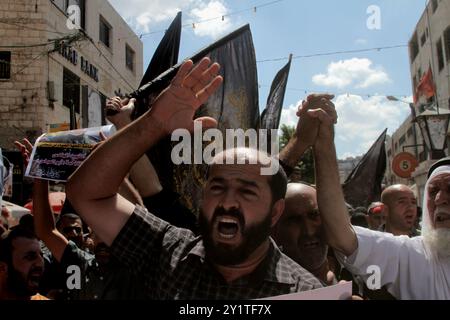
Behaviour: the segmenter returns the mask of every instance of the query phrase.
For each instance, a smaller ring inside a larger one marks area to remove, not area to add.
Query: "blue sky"
[[[284,61],[258,62],[258,75],[260,87],[260,109],[264,108],[271,82],[276,73],[286,62],[289,54],[301,55],[372,48],[407,44],[425,7],[424,0],[318,0],[312,1],[284,0],[263,7],[259,6],[275,1],[271,0],[246,1],[242,0],[110,0],[110,2],[138,34],[163,30],[167,28],[178,10],[183,11],[183,24],[201,21],[206,19],[225,16],[224,22],[221,18],[208,22],[196,24],[196,28],[189,27],[183,28],[180,53],[180,59],[185,58],[216,39],[244,24],[249,23],[251,28],[258,61],[287,57]],[[340,54],[293,60],[286,94],[282,119],[283,123],[294,125],[296,121],[295,112],[297,104],[308,94],[314,92],[331,92],[337,95],[335,101],[340,121],[336,128],[336,144],[339,158],[363,154],[386,126],[391,134],[408,115],[409,107],[404,103],[387,101],[385,95],[393,95],[404,100],[410,100],[412,94],[407,47],[394,49],[360,53]],[[163,35],[161,31],[142,37],[144,48],[144,67],[146,67]],[[375,5],[380,9],[380,30],[371,30],[366,26],[371,14],[367,13],[368,7]],[[256,14],[253,10],[244,11],[257,6]]]

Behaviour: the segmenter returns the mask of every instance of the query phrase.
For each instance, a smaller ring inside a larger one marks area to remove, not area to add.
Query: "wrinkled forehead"
[[[232,148],[223,151],[219,153],[213,158],[212,165],[217,164],[258,164],[261,166],[268,166],[274,160],[266,153],[255,149],[247,148]]]
[[[450,172],[441,172],[434,175],[429,179],[428,185],[431,186],[447,185],[450,184]]]
[[[262,165],[256,164],[215,164],[210,166],[209,171],[208,178],[208,182],[222,182],[224,183],[235,182],[239,184],[248,184],[246,185],[254,184],[260,187],[268,186],[269,182],[270,176],[261,175],[260,169]]]

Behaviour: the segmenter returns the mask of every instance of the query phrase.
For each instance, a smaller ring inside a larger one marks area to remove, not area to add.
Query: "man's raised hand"
[[[331,101],[334,97],[334,95],[326,94],[311,94],[302,103],[298,108],[297,115],[299,119],[296,130],[296,135],[307,147],[314,145],[319,134],[320,120],[315,115],[318,110],[324,110],[332,119],[335,124],[337,120],[337,116],[334,105]]]
[[[224,79],[218,75],[220,65],[216,63],[211,64],[210,58],[203,58],[195,67],[190,59],[182,64],[177,74],[168,88],[161,93],[153,104],[150,114],[158,123],[164,131],[168,135],[178,128],[184,128],[193,131],[194,125],[194,115],[196,110],[218,89]],[[217,121],[209,117],[196,118],[196,121],[201,121],[204,128],[209,128],[217,126]]]
[[[24,138],[22,143],[18,141],[14,141],[14,144],[19,151],[21,152],[22,158],[23,158],[25,167],[28,166],[28,165],[33,147],[33,146],[27,138]]]
[[[114,97],[107,100],[106,107],[106,112],[107,118],[118,130],[122,128],[131,123],[131,115],[134,109],[134,104],[137,99],[128,99],[122,100],[118,97]]]

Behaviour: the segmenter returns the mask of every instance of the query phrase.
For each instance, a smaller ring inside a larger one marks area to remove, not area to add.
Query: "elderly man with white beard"
[[[334,248],[337,256],[341,263],[351,272],[356,275],[361,276],[373,290],[378,286],[386,286],[387,290],[397,299],[450,299],[450,158],[440,160],[430,168],[424,193],[423,232],[422,236],[411,238],[407,236],[396,236],[351,225],[340,183],[334,141],[334,128],[333,121],[325,111],[311,110],[305,113],[319,120],[314,148],[318,204],[329,245]]]

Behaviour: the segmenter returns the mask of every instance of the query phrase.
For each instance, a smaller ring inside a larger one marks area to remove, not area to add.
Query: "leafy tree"
[[[290,182],[298,182],[302,181],[311,184],[315,184],[315,173],[313,153],[311,148],[304,153],[299,162],[295,168],[293,173],[290,178]],[[288,143],[291,138],[294,134],[297,129],[293,126],[288,126],[284,124],[280,127],[281,133],[279,140],[280,150],[284,148]]]

